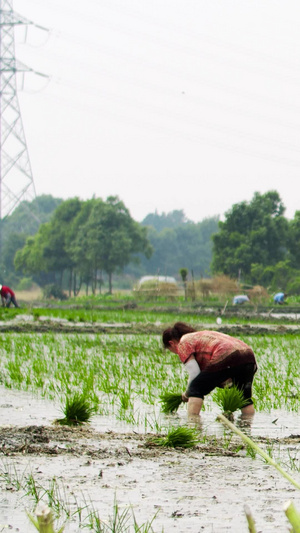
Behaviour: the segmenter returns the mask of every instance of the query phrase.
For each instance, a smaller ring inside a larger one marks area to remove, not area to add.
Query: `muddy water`
[[[36,395],[28,392],[7,389],[0,385],[0,426],[11,425],[17,426],[40,425],[48,425],[53,423],[55,419],[62,416],[60,404],[40,398]],[[291,435],[300,435],[300,420],[298,414],[281,410],[273,410],[269,412],[257,412],[249,428],[245,426],[240,419],[239,415],[235,415],[235,421],[239,426],[243,426],[245,431],[249,436],[276,439],[287,437]],[[96,415],[91,422],[90,427],[99,432],[114,431],[125,433],[135,431],[141,434],[152,431],[150,427],[146,428],[144,424],[133,426],[109,416]],[[199,420],[199,429],[206,434],[211,435],[222,436],[224,432],[223,426],[215,420],[219,412],[218,407],[212,402]],[[159,406],[149,408],[148,415],[160,421],[162,427],[179,426],[186,424],[187,418],[184,404],[176,414],[168,415],[161,414]],[[145,405],[140,404],[139,408],[142,419],[145,414]]]
[[[289,532],[289,526],[281,506],[291,498],[300,511],[300,492],[273,467],[266,464],[258,456],[254,459],[248,456],[245,448],[235,452],[242,441],[228,432],[216,420],[217,411],[212,408],[203,413],[199,427],[201,434],[208,437],[192,450],[174,450],[147,446],[147,435],[142,431],[108,417],[96,416],[89,427],[80,429],[58,428],[51,423],[61,414],[56,404],[36,397],[28,393],[12,391],[0,387],[0,448],[1,452],[0,473],[0,531],[17,531],[29,533],[35,530],[26,516],[26,510],[33,512],[35,505],[32,495],[25,496],[27,476],[31,473],[42,494],[55,476],[59,494],[58,500],[75,515],[67,523],[65,532],[89,531],[87,515],[95,509],[102,519],[108,521],[113,514],[113,504],[115,497],[122,512],[128,509],[128,527],[132,520],[131,506],[139,526],[153,519],[152,528],[155,533],[192,532],[248,532],[243,505],[248,503],[254,515],[258,532]],[[295,457],[294,464],[299,467],[300,425],[298,417],[291,413],[279,412],[257,413],[251,424],[242,429],[261,446],[270,449],[275,457],[277,453],[290,468],[291,456]],[[176,416],[165,417],[166,424],[181,425],[186,424],[186,411],[183,407]],[[23,490],[16,490],[16,475],[23,482]],[[79,508],[88,504],[89,510],[82,511],[82,525],[79,520]],[[300,472],[289,470],[294,479],[300,482]],[[240,426],[242,422],[237,415],[234,422]],[[65,516],[61,509],[61,519]]]

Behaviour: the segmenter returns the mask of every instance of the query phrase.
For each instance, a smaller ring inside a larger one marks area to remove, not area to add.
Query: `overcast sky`
[[[300,31],[300,0],[82,0],[14,0],[14,10],[48,31],[29,25],[25,36],[24,26],[15,30],[16,57],[35,71],[50,76],[45,78],[32,73],[26,73],[22,92],[20,82],[18,95],[37,195],[48,194],[65,199],[76,196],[82,199],[118,195],[137,222],[156,210],[160,213],[182,208],[188,218],[196,222],[210,216],[223,215],[235,203],[251,200],[255,191],[262,193],[274,189],[278,191],[286,208],[286,216],[292,218],[296,210],[300,210]]]

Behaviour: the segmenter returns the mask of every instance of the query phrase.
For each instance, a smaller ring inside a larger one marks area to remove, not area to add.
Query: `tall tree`
[[[103,270],[108,274],[109,282],[109,292],[112,293],[112,274],[121,269],[131,261],[137,260],[140,253],[150,256],[152,249],[147,237],[147,229],[132,219],[128,210],[118,197],[109,197],[106,202],[100,199],[93,199],[83,203],[77,198],[70,199],[62,203],[56,210],[50,222],[41,225],[37,234],[26,241],[24,248],[18,251],[15,258],[15,266],[28,275],[39,271],[59,273],[61,281],[64,272],[69,271],[70,279],[74,281],[74,276],[78,272],[87,284],[91,279],[95,284],[99,272]],[[73,286],[74,294],[76,282]]]
[[[55,211],[49,223],[41,224],[38,231],[34,237],[27,240],[24,249],[18,251],[15,257],[15,265],[17,269],[29,274],[33,274],[38,272],[53,273],[57,273],[59,285],[62,285],[63,273],[68,269],[70,280],[72,275],[72,270],[74,266],[73,260],[68,251],[69,236],[72,229],[72,223],[80,210],[81,206],[81,202],[77,197],[66,201],[60,204]]]
[[[132,261],[138,260],[138,254],[141,253],[149,257],[153,251],[147,237],[147,229],[132,219],[128,210],[122,201],[117,197],[108,197],[106,201],[98,200],[93,206],[89,217],[85,225],[83,230],[86,236],[86,253],[89,260],[93,263],[95,268],[103,270],[107,273],[109,282],[109,293],[112,293],[112,277],[115,272],[123,269],[126,265]]]
[[[75,296],[79,291],[82,283],[86,283],[86,291],[88,294],[88,288],[91,283],[93,293],[95,292],[97,284],[97,267],[87,250],[87,242],[86,225],[93,207],[98,201],[99,201],[93,198],[83,202],[82,201],[80,209],[74,219],[68,235],[66,248],[74,263],[73,290]]]
[[[251,264],[266,266],[273,265],[286,258],[287,252],[288,223],[283,215],[285,210],[279,195],[276,191],[270,191],[264,194],[255,193],[251,203],[243,202],[235,205],[225,214],[226,220],[219,222],[219,232],[213,236],[213,254],[212,269],[214,273],[221,272],[236,278],[241,272],[246,280],[251,277]]]
[[[299,269],[300,263],[300,211],[296,211],[294,219],[289,222],[288,244],[292,266],[293,266]]]

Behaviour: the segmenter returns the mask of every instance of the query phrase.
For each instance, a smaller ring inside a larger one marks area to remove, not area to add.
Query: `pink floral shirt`
[[[202,372],[207,367],[221,364],[233,354],[238,353],[238,357],[240,357],[240,364],[252,361],[255,363],[255,358],[252,349],[244,342],[236,338],[220,332],[214,331],[204,330],[197,332],[189,333],[181,337],[177,347],[177,352],[181,361],[185,364],[192,354],[193,354]],[[243,359],[243,355],[245,355],[245,362]]]

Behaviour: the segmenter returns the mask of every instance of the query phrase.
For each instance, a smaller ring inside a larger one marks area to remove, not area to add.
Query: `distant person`
[[[4,286],[0,284],[0,292],[2,303],[2,307],[10,307],[11,303],[13,303],[15,307],[19,307],[18,303],[17,303],[14,291],[7,286]]]
[[[285,303],[285,300],[287,296],[287,294],[282,292],[278,292],[280,293],[275,294],[274,299],[274,303],[277,304],[281,305]]]
[[[249,297],[246,295],[238,295],[233,298],[233,305],[240,305],[250,301]]]

